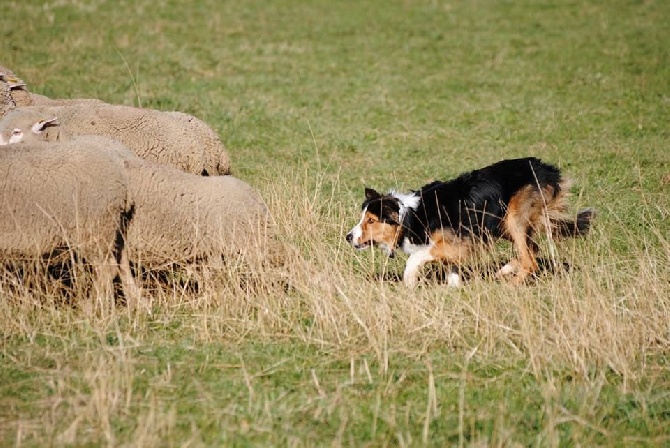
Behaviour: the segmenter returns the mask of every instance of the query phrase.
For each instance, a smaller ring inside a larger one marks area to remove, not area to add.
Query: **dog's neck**
[[[392,191],[388,194],[392,197],[398,200],[399,208],[399,221],[401,226],[409,210],[415,210],[418,206],[421,198],[412,192],[410,193],[403,193]]]
[[[395,248],[402,248],[401,243],[405,235],[406,229],[404,223],[408,212],[414,210],[418,207],[420,200],[419,196],[412,192],[410,193],[403,193],[392,191],[388,194],[397,200],[399,205],[399,212],[398,221],[400,225],[396,237]]]

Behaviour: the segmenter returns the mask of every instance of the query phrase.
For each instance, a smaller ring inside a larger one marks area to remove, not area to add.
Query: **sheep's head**
[[[11,112],[0,123],[0,146],[19,143],[23,141],[31,140],[31,137],[41,140],[56,140],[59,138],[58,133],[50,137],[46,132],[49,128],[59,126],[57,117],[46,119],[41,119],[37,121],[29,120],[25,126],[26,120],[14,120]]]
[[[28,106],[33,104],[32,97],[28,90],[25,82],[14,74],[13,72],[5,67],[0,66],[0,113],[4,112],[18,106]]]
[[[0,134],[0,146],[5,146],[7,145],[21,142],[23,139],[24,134],[23,133],[20,129],[16,128],[14,129],[13,129],[9,136],[7,140],[6,141],[1,133]]]

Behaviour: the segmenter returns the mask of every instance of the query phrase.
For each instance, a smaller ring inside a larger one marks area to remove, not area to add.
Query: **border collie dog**
[[[458,267],[478,246],[503,237],[512,242],[518,256],[505,265],[497,272],[496,277],[510,277],[513,284],[521,284],[538,270],[537,254],[538,246],[533,237],[543,232],[555,236],[578,236],[587,233],[595,213],[590,207],[571,215],[567,210],[567,199],[570,182],[562,177],[557,168],[535,157],[499,161],[492,165],[463,174],[450,181],[435,181],[424,186],[419,190],[404,194],[392,191],[385,195],[366,187],[361,219],[346,236],[346,240],[357,250],[377,245],[390,257],[399,249],[409,254],[403,277],[404,282],[409,288],[417,285],[420,268],[427,262],[440,261],[451,266],[448,282],[449,286],[461,286],[461,281]]]

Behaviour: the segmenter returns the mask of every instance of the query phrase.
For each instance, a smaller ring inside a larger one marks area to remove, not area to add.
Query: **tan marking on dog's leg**
[[[513,284],[522,284],[528,276],[533,274],[538,271],[538,266],[536,256],[536,244],[532,241],[533,225],[534,221],[542,216],[537,212],[542,210],[542,198],[538,196],[537,191],[532,186],[528,186],[517,193],[512,197],[508,205],[508,209],[504,219],[504,224],[507,234],[512,241],[518,256],[518,260],[514,260],[510,262],[514,267],[515,263],[519,268],[516,272],[512,280]]]
[[[433,245],[431,249],[431,254],[435,260],[439,260],[446,264],[450,265],[452,269],[447,278],[447,284],[451,287],[460,287],[463,283],[458,268],[465,259],[469,258],[473,245],[472,240],[458,237],[452,230],[443,230],[432,233],[431,238]]]
[[[419,269],[426,263],[439,260],[452,265],[459,265],[465,258],[469,257],[472,250],[472,244],[471,240],[458,237],[452,230],[442,229],[430,234],[430,244],[426,247],[412,254],[408,259],[403,277],[404,283],[409,287],[414,287],[418,282]],[[461,286],[460,275],[456,272],[457,278],[450,274],[448,278],[448,283],[452,286]]]
[[[517,271],[512,279],[512,284],[521,284],[531,275],[536,273],[539,269],[536,256],[537,250],[537,246],[530,237],[527,236],[523,239],[525,244],[519,245],[515,240],[515,245],[521,254],[520,267]]]

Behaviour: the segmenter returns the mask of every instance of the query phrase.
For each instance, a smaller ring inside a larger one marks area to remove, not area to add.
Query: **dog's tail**
[[[592,221],[596,215],[595,209],[591,208],[586,208],[579,211],[574,219],[564,218],[562,219],[552,220],[552,233],[554,237],[575,237],[585,235],[590,229]]]

